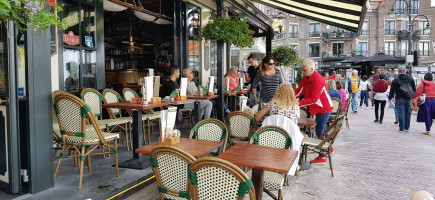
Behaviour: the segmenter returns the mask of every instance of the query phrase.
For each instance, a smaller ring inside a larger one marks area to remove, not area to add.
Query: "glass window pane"
[[[66,21],[67,27],[64,31],[65,34],[69,33],[71,30],[74,35],[79,35],[79,8],[77,3],[70,3],[66,1],[64,1],[62,5],[63,13],[63,19]]]
[[[64,70],[64,83],[65,91],[74,93],[75,92],[79,93],[78,92],[80,91],[79,78],[80,72],[79,74],[80,56],[80,51],[78,50],[66,49],[63,50]]]
[[[82,65],[82,74],[83,88],[96,88],[96,73],[97,69],[96,60],[96,51],[82,51],[82,57],[83,61],[81,67]]]
[[[8,97],[8,79],[7,81],[8,75],[8,64],[7,45],[7,30],[3,22],[0,25],[0,75],[0,97],[3,98]]]
[[[82,27],[81,32],[82,30],[81,38],[81,42],[83,46],[90,47],[94,47],[95,45],[95,33],[96,29],[95,20],[95,12],[94,7],[90,7],[82,5],[81,16],[81,25]]]

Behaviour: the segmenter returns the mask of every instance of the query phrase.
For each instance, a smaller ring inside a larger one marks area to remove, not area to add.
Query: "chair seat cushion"
[[[304,137],[303,144],[304,145],[314,146],[318,146],[322,141],[322,140],[314,138],[308,137]],[[331,143],[327,142],[320,148],[323,149],[329,149],[327,148],[331,145],[329,144]]]
[[[274,172],[266,171],[264,171],[263,180],[263,187],[274,190],[281,190],[284,182],[285,176],[285,175]],[[252,169],[245,173],[251,178],[252,176]]]
[[[86,137],[85,142],[88,143],[94,143],[99,141],[100,140],[97,133],[93,127],[92,125],[87,125],[86,132]],[[69,143],[80,143],[82,142],[82,138],[81,137],[73,136],[66,136],[66,142]],[[105,140],[111,140],[117,138],[119,138],[119,134],[118,133],[114,133],[102,132]]]
[[[132,123],[132,118],[130,117],[122,117],[120,118],[112,119],[108,119],[98,120],[98,122],[100,125],[104,125],[111,126],[124,124],[128,123]]]

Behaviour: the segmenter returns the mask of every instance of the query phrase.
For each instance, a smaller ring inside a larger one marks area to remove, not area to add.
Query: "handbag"
[[[425,91],[425,85],[424,85],[422,93],[417,99],[417,103],[420,104],[420,105],[425,103],[426,96]]]

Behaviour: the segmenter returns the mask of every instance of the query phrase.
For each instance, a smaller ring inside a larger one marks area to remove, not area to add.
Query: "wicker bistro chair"
[[[102,104],[103,96],[101,93],[94,89],[90,88],[87,88],[81,91],[81,99],[90,107],[92,112],[98,120],[98,124],[106,126],[106,131],[109,132],[113,132],[119,130],[125,134],[124,139],[125,141],[126,139],[126,144],[127,150],[128,150],[132,149],[131,128],[131,120],[127,119],[102,119],[103,114],[101,106]]]
[[[339,99],[334,97],[332,98],[331,98],[333,105],[333,109],[330,115],[329,120],[330,121],[336,120],[340,114],[341,112],[342,101]]]
[[[258,145],[271,147],[291,150],[293,146],[292,145],[292,140],[289,134],[285,130],[280,127],[276,126],[263,126],[257,130],[253,133],[252,138],[250,142],[251,143]],[[270,196],[275,199],[283,200],[282,188],[286,178],[287,178],[287,174],[281,174],[274,172],[268,171],[264,171],[264,178],[263,182],[264,186],[263,190]],[[269,190],[278,190],[278,197],[277,197]],[[247,173],[250,178],[252,174],[252,171],[248,171]]]
[[[150,161],[152,169],[156,177],[156,180],[161,200],[166,199],[191,199],[191,195],[188,193],[190,187],[188,181],[188,172],[191,165],[195,160],[193,156],[181,150],[171,146],[158,146],[151,151],[150,157]]]
[[[249,200],[255,200],[255,192],[253,186],[253,184],[247,175],[239,168],[230,162],[214,157],[204,157],[199,159],[198,159],[191,165],[188,177],[191,185],[191,194],[193,200],[204,200],[227,199],[232,199],[243,200],[247,192],[249,195]]]
[[[243,141],[249,142],[249,140],[252,134],[253,130],[255,130],[256,122],[254,117],[245,112],[241,111],[237,111],[229,113],[226,119],[226,124],[228,128],[229,134],[230,145],[232,145],[238,142]]]
[[[223,146],[222,146],[217,150],[212,151],[212,155],[217,156],[225,151],[226,147],[227,140],[228,130],[225,124],[219,120],[210,118],[211,119],[206,119],[199,122],[194,126],[190,133],[190,134],[189,138],[193,138],[201,140],[218,141],[219,141],[223,142]]]
[[[56,113],[60,131],[62,136],[62,140],[63,146],[54,173],[54,178],[56,178],[62,159],[68,157],[80,157],[79,172],[79,184],[78,188],[81,189],[82,185],[83,170],[84,160],[87,159],[88,167],[89,168],[90,159],[89,155],[101,145],[106,146],[113,149],[111,153],[115,155],[115,166],[116,176],[119,176],[118,162],[117,143],[119,136],[117,133],[104,133],[101,131],[96,119],[89,106],[85,104],[82,100],[72,95],[60,94],[55,97],[54,106]],[[68,155],[64,154],[70,150],[71,150],[77,153]],[[100,155],[105,153],[96,153]],[[109,143],[113,141],[113,145]]]
[[[348,116],[349,107],[351,103],[351,98],[352,98],[350,95],[346,101],[346,105],[344,109],[342,109],[340,115],[343,115],[345,118],[347,128],[350,129],[349,127]]]
[[[329,160],[329,164],[331,172],[331,176],[333,177],[334,176],[333,172],[332,159],[330,151],[342,126],[342,124],[345,118],[344,116],[339,116],[337,120],[333,122],[334,123],[325,130],[325,132],[318,138],[325,138],[322,140],[323,139],[309,138],[304,138],[302,150],[302,154],[301,158],[304,159],[302,163],[306,162],[308,153],[326,153],[327,156]],[[303,169],[303,165],[301,165],[302,167]]]
[[[146,112],[147,113],[142,115],[142,122],[143,132],[142,130],[143,137],[143,141],[144,145],[146,143],[145,130],[146,129],[147,129],[148,135],[148,143],[152,142],[151,141],[151,137],[152,127],[156,124],[160,123],[160,119],[161,115],[160,111],[147,110]],[[135,97],[139,97],[139,96],[135,91],[130,88],[124,88],[122,92],[123,94],[124,100],[129,101]],[[127,111],[131,118],[132,115],[132,111],[131,110],[127,110]]]

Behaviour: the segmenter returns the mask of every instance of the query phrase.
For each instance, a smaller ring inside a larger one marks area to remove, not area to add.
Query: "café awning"
[[[362,22],[363,22],[366,11],[366,4],[367,0],[252,0],[254,1],[277,9],[292,14],[309,19],[332,25],[334,26],[352,31],[358,32],[362,26]]]

